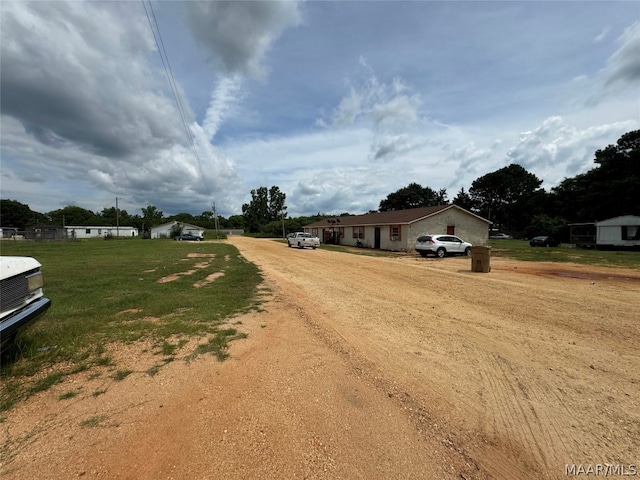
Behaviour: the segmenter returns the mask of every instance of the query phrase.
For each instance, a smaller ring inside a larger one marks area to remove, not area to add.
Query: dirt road
[[[0,474],[3,479],[49,478],[198,479],[232,478],[349,479],[554,479],[607,468],[621,478],[640,469],[640,271],[567,265],[526,263],[493,258],[491,274],[471,273],[469,258],[424,259],[409,253],[383,258],[315,250],[289,249],[280,241],[230,238],[247,259],[259,265],[265,276],[265,311],[233,319],[250,336],[231,345],[231,359],[221,364],[207,356],[190,363],[172,362],[152,378],[144,373],[154,359],[137,348],[115,350],[119,367],[137,371],[119,383],[80,375],[67,381],[83,383],[85,395],[61,402],[57,397],[70,388],[62,383],[13,410],[1,426],[3,450]],[[105,393],[92,396],[103,382]]]

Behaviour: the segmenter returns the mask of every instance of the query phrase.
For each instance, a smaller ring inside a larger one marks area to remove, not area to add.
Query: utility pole
[[[116,217],[117,229],[117,233],[116,238],[119,238],[119,214],[118,201],[118,197],[116,197]]]
[[[216,239],[218,239],[218,230],[219,228],[218,219],[215,202],[213,202],[212,207],[212,209],[214,217],[214,226],[216,233]]]

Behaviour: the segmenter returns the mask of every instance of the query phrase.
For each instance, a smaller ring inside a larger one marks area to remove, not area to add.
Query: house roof
[[[206,230],[205,228],[198,226],[197,226],[183,222],[175,221],[176,220],[159,225],[152,227],[151,230],[161,229],[167,227],[171,227],[176,224],[179,224],[189,229]]]
[[[491,224],[492,222],[458,206],[453,205],[444,205],[401,210],[369,213],[361,215],[350,215],[324,219],[314,223],[304,226],[308,228],[346,226],[394,225],[401,224],[411,224],[431,216],[433,216],[450,209],[456,209],[475,217],[479,220]]]
[[[625,225],[636,225],[640,224],[640,216],[625,215],[623,216],[619,216],[596,222],[596,225],[610,226]]]
[[[71,226],[67,225],[63,227],[57,227],[55,228],[74,229],[118,229],[116,228],[125,229],[130,229],[137,230],[137,227],[119,225],[121,226],[109,225],[110,226],[101,225],[93,225]]]

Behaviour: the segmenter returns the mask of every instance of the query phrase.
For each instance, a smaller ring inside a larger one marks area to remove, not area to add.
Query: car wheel
[[[291,248],[292,246],[288,241],[288,247]]]
[[[299,242],[298,241],[298,246],[301,250],[303,248],[302,244]]]
[[[422,251],[418,252],[420,253],[420,256],[424,258],[425,257],[427,257],[427,253]]]
[[[470,256],[471,254],[471,248],[469,247],[467,247],[464,252],[464,253],[466,256]]]
[[[446,254],[446,250],[442,247],[441,247],[437,249],[436,254],[438,258],[444,258]]]

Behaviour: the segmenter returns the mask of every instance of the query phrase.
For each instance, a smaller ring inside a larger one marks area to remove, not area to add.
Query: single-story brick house
[[[343,245],[354,245],[357,240],[372,248],[395,251],[412,251],[418,236],[428,234],[444,234],[455,235],[474,245],[487,245],[489,228],[492,222],[456,205],[442,205],[438,206],[343,216],[324,219],[304,227],[304,231],[318,236],[322,243],[335,243]]]
[[[176,221],[172,221],[167,223],[156,226],[151,228],[151,239],[164,238],[170,238],[170,234],[172,229],[176,225],[182,226],[182,234],[190,234],[198,236],[203,237],[204,233],[206,229],[201,227],[181,222]]]

